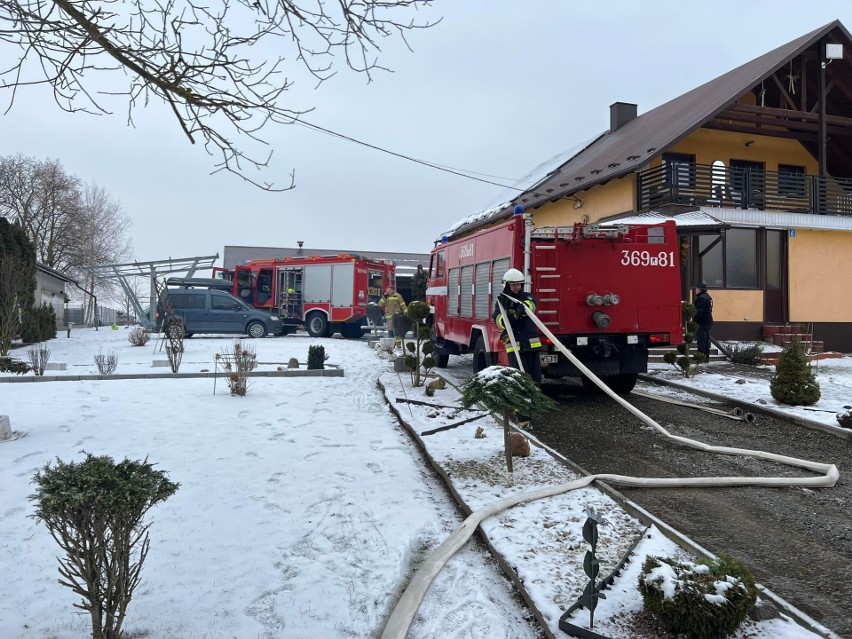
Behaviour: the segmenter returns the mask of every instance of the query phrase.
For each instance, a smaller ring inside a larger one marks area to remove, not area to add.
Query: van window
[[[169,295],[173,308],[178,309],[190,310],[191,309],[202,309],[206,308],[205,293],[170,293]]]
[[[241,310],[247,308],[237,300],[231,297],[219,295],[213,295],[211,298],[211,306],[212,310],[233,310],[235,306],[239,306]]]

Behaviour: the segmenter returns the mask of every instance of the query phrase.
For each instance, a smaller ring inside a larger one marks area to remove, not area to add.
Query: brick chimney
[[[621,102],[617,102],[610,105],[610,132],[613,132],[620,128],[630,121],[636,118],[638,106],[636,104]]]

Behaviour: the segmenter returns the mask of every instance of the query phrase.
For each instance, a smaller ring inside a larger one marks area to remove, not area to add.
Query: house
[[[225,246],[223,253],[223,267],[232,271],[236,265],[248,260],[267,259],[282,257],[353,254],[366,258],[393,262],[395,266],[397,289],[408,302],[411,298],[411,280],[419,264],[428,267],[430,254],[362,251],[303,248],[300,241],[298,248],[249,247],[245,246]]]
[[[41,264],[36,264],[36,285],[34,305],[39,308],[43,303],[51,306],[55,312],[57,329],[61,329],[67,325],[66,318],[66,304],[69,300],[65,290],[65,284],[70,283],[76,285],[76,281],[61,273]]]
[[[714,338],[759,341],[775,324],[806,324],[827,349],[852,353],[852,287],[846,278],[852,268],[852,39],[846,28],[837,20],[765,54],[640,116],[636,104],[618,102],[610,106],[610,128],[580,151],[550,171],[531,188],[502,205],[454,227],[453,234],[511,217],[514,206],[522,204],[537,226],[564,226],[579,222],[618,223],[675,220],[678,226],[683,300],[690,299],[691,286],[706,281],[715,302]]]

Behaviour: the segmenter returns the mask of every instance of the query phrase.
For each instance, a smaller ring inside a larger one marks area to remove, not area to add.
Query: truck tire
[[[308,314],[306,321],[306,330],[311,337],[325,337],[329,328],[329,324],[327,319],[323,312],[315,311]]]
[[[248,324],[246,331],[249,336],[253,338],[261,338],[266,336],[267,332],[266,326],[261,322],[257,321],[253,321]]]
[[[476,342],[473,351],[473,373],[475,374],[492,365],[492,361],[491,356],[487,350],[485,344],[483,337],[480,336]]]
[[[446,368],[449,360],[449,353],[446,352],[439,346],[436,331],[433,320],[434,318],[430,316],[429,326],[430,324],[430,340],[434,346],[434,350],[432,355],[437,368]]]
[[[637,374],[623,374],[612,376],[602,377],[601,380],[611,389],[617,394],[621,395],[625,395],[631,392],[635,386],[637,381]],[[585,389],[594,392],[602,392],[599,387],[584,375],[582,377],[582,383]]]

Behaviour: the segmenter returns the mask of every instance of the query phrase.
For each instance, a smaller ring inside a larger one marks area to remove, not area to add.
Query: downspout
[[[71,280],[74,285],[82,291],[93,298],[94,306],[94,321],[96,332],[98,329],[98,315],[97,296],[92,292],[87,290],[81,286],[80,286],[78,282],[74,280]]]

